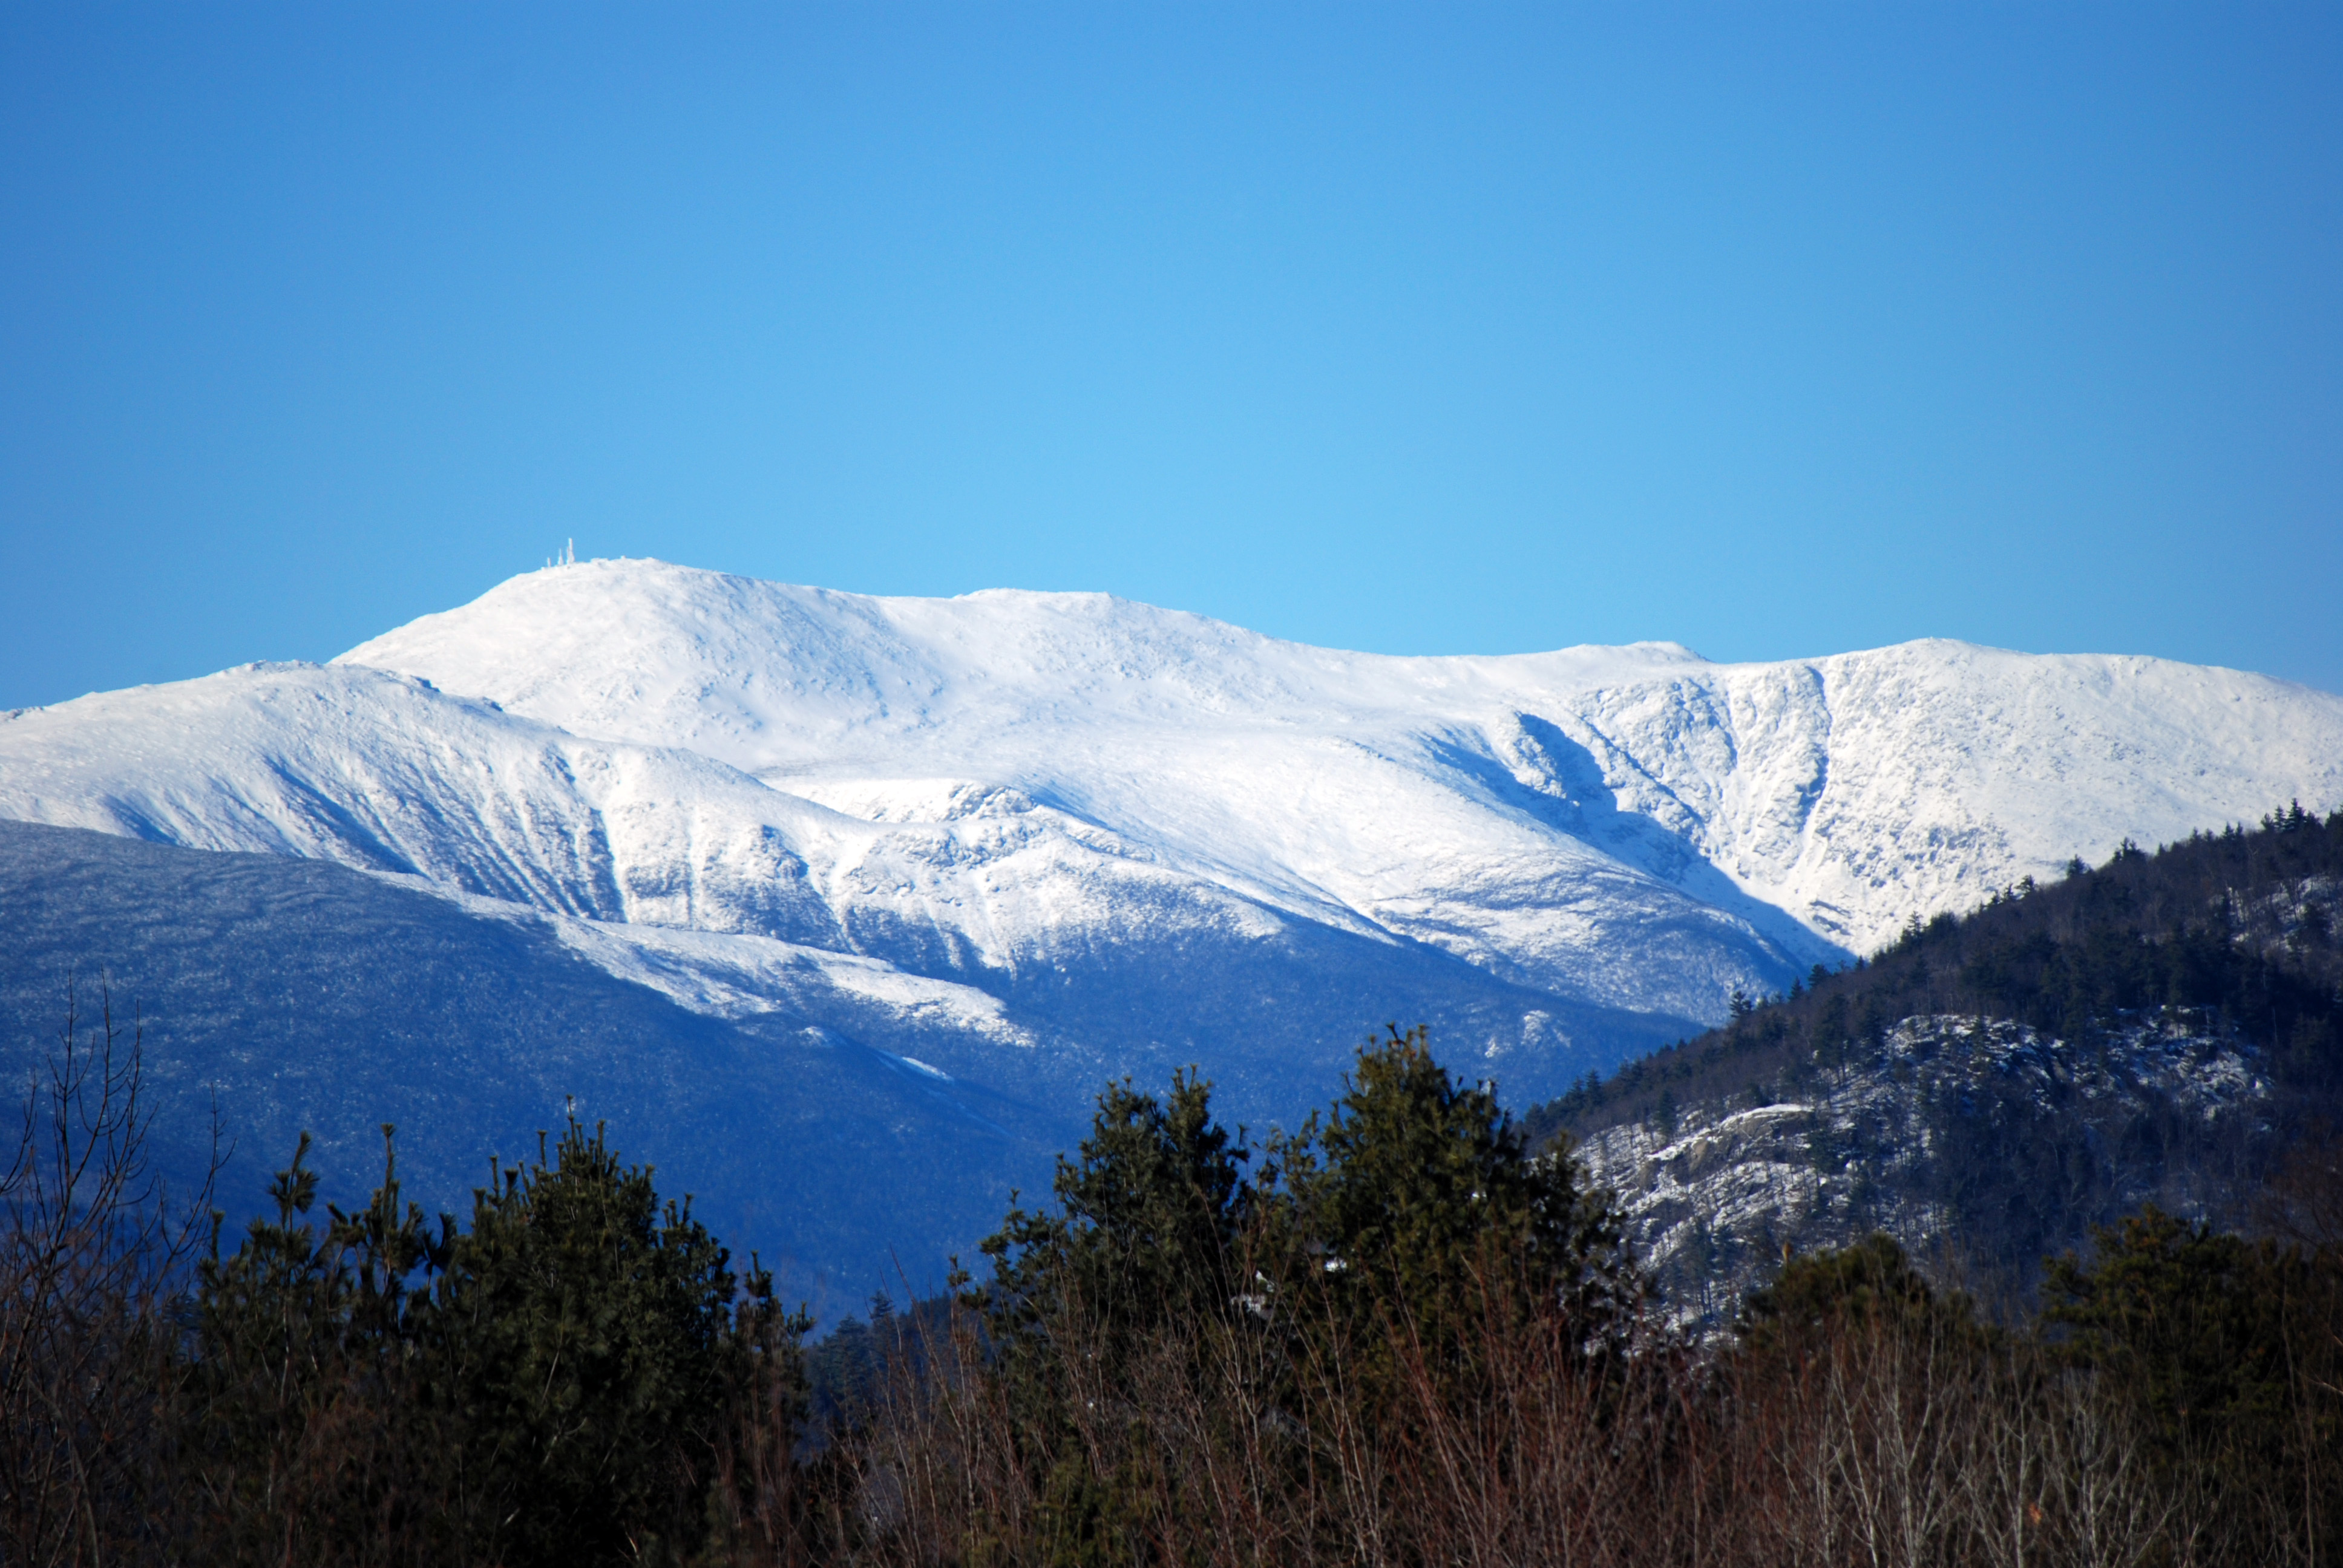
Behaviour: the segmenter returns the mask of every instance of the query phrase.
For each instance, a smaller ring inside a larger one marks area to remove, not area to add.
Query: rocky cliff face
[[[1835,1248],[1883,1230],[1921,1258],[1939,1256],[1990,1290],[2025,1284],[2046,1252],[2067,1247],[2147,1201],[2191,1217],[2228,1217],[2247,1171],[2262,1158],[2273,1089],[2258,1052],[2204,1015],[2175,1010],[2122,1017],[2087,1039],[2054,1040],[2018,1024],[1954,1016],[1914,1017],[1894,1025],[1879,1048],[1825,1070],[1792,1095],[1758,1081],[1730,1100],[1676,1107],[1592,1134],[1577,1151],[1593,1179],[1618,1193],[1638,1250],[1684,1315],[1716,1324],[1780,1262],[1784,1249]]]

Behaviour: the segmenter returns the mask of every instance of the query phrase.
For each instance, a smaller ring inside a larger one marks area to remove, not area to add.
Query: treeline
[[[2013,1020],[2068,1040],[2087,1040],[2129,1016],[2167,1010],[2200,1014],[2207,1029],[2230,1030],[2259,1050],[2285,1099],[2280,1112],[2298,1126],[2335,1113],[2343,1074],[2343,810],[2321,819],[2293,803],[2249,829],[2237,825],[2147,852],[2127,841],[2101,867],[2072,861],[2063,880],[2039,885],[2030,878],[1995,893],[1973,912],[1914,921],[1881,953],[1835,973],[1819,966],[1784,998],[1734,997],[1729,1024],[1626,1065],[1607,1080],[1594,1076],[1524,1117],[1534,1138],[1664,1116],[1675,1105],[1724,1101],[1755,1085],[1789,1092],[1877,1050],[1889,1028],[1908,1017],[1950,1014]]]
[[[595,1133],[575,1127],[477,1193],[468,1222],[426,1220],[387,1180],[364,1207],[322,1209],[299,1153],[241,1239],[201,1234],[144,1179],[136,1051],[116,1057],[103,1035],[63,1051],[7,1175],[0,1288],[0,1558],[11,1563],[2315,1563],[2332,1556],[2343,1519],[2343,1259],[2333,1147],[2292,1168],[2283,1236],[2247,1241],[2149,1212],[2053,1270],[2040,1316],[2005,1322],[1922,1277],[1889,1241],[1789,1261],[1719,1343],[1680,1338],[1621,1244],[1617,1213],[1564,1156],[1541,1156],[1486,1091],[1452,1080],[1418,1031],[1363,1049],[1340,1100],[1297,1131],[1252,1146],[1214,1119],[1207,1085],[1178,1076],[1162,1096],[1114,1085],[1043,1207],[1013,1211],[949,1296],[807,1345],[807,1324]]]

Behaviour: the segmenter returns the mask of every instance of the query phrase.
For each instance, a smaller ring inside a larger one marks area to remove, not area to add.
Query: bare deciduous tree
[[[156,1546],[170,1509],[163,1477],[170,1441],[177,1331],[173,1311],[202,1235],[219,1155],[216,1125],[206,1175],[186,1194],[167,1193],[147,1150],[151,1121],[138,1030],[124,1040],[111,1015],[111,995],[102,987],[98,1022],[85,1031],[70,988],[65,1022],[43,1071],[25,1086],[15,1146],[0,1182],[0,1558],[15,1564],[73,1565],[134,1560]]]

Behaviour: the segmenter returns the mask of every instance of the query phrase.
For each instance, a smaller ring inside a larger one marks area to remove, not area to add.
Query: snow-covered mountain
[[[1911,914],[1965,905],[2009,879],[2114,846],[2262,811],[2277,793],[2343,796],[2343,699],[2252,675],[2144,658],[2024,656],[1939,640],[1815,660],[1718,667],[1672,643],[1500,658],[1400,658],[1312,648],[1105,596],[988,592],[950,600],[865,598],[638,562],[599,562],[515,578],[467,608],[418,620],[337,660],[409,673],[584,736],[690,749],[859,816],[901,821],[934,816],[952,786],[1011,787],[1126,832],[1162,860],[1300,915],[1383,930],[1621,1000],[1646,982],[1598,971],[1584,941],[1620,900],[1673,908],[1664,890],[1765,927],[1770,938],[1872,947]]]
[[[0,724],[0,815],[212,849],[319,857],[566,919],[579,951],[707,1011],[754,1011],[789,971],[900,989],[906,1003],[964,1020],[971,1065],[1055,1038],[1111,1068],[1127,1057],[1095,1005],[1051,1013],[1049,990],[1138,995],[1158,1041],[1177,1054],[1179,991],[1198,961],[1273,990],[1336,947],[1336,977],[1377,961],[1441,978],[1468,1033],[1450,1049],[1484,1059],[1509,1090],[1539,1093],[1660,1033],[1720,1017],[1731,990],[1775,990],[1815,961],[1875,947],[1909,917],[1966,905],[2019,876],[2266,809],[2275,799],[2343,800],[2343,699],[2254,675],[2132,658],[2026,656],[1939,640],[1810,660],[1718,666],[1669,643],[1499,658],[1386,658],[1287,644],[1209,619],[1095,595],[987,592],[948,600],[864,598],[640,561],[598,561],[534,572],[355,648],[330,666],[256,666],[23,712]]]
[[[1759,994],[2022,877],[2268,809],[2343,801],[2343,699],[2256,676],[2140,658],[2023,656],[1940,640],[1799,662],[1718,666],[1665,643],[1501,658],[1398,658],[1314,648],[1104,596],[990,591],[951,600],[867,598],[637,560],[549,568],[317,665],[258,665],[0,716],[0,818],[28,824],[0,846],[0,903],[43,933],[0,952],[1,1065],[17,1071],[52,1034],[64,973],[107,969],[158,1024],[156,1077],[192,1123],[215,1095],[258,1159],[307,1127],[356,1182],[382,1119],[404,1119],[402,1165],[457,1196],[481,1158],[579,1103],[684,1179],[739,1200],[741,1244],[765,1247],[816,1298],[852,1303],[901,1256],[926,1279],[1011,1188],[1037,1189],[1103,1080],[1200,1064],[1232,1121],[1290,1121],[1331,1097],[1354,1043],[1383,1022],[1429,1023],[1445,1059],[1523,1104],[1722,1016],[1735,989]],[[370,874],[292,877],[266,870],[322,860]]]

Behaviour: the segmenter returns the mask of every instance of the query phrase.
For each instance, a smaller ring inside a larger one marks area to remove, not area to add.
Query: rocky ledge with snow
[[[2257,1051],[2206,1013],[2167,1010],[2118,1018],[2084,1040],[2050,1038],[2017,1023],[1954,1016],[1911,1017],[1891,1028],[1878,1046],[1794,1087],[1756,1082],[1724,1101],[1677,1107],[1594,1131],[1575,1151],[1591,1180],[1618,1195],[1636,1251],[1684,1317],[1719,1327],[1748,1286],[1767,1277],[1788,1248],[1803,1251],[1846,1245],[1877,1231],[1989,1291],[2026,1287],[2043,1257],[2151,1201],[2181,1215],[2225,1217],[2267,1131],[2274,1089]]]

